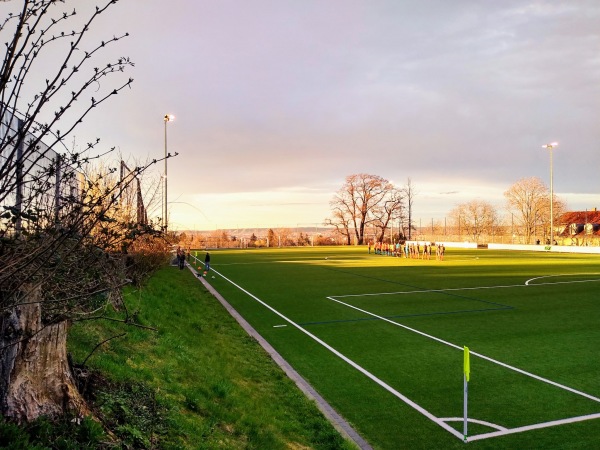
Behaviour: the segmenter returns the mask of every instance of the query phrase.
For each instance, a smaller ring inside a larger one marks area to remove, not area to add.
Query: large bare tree
[[[548,188],[539,177],[531,177],[521,179],[516,182],[504,193],[507,203],[507,210],[515,220],[516,224],[522,232],[525,238],[526,243],[532,243],[532,239],[539,227],[543,232],[545,236],[549,236],[550,218],[550,193]],[[565,203],[554,194],[553,205],[553,212],[555,216],[555,221],[565,211]]]
[[[347,176],[344,185],[339,189],[330,203],[332,210],[332,217],[328,218],[325,223],[334,227],[347,239],[347,243],[351,244],[351,237],[354,236],[358,245],[362,245],[365,240],[365,233],[368,226],[375,225],[383,228],[383,234],[390,219],[398,215],[402,204],[400,193],[389,181],[379,176],[361,173]]]
[[[124,56],[99,63],[105,49],[127,36],[108,33],[105,39],[94,42],[86,39],[95,23],[118,0],[106,0],[97,6],[92,2],[45,0],[25,0],[3,3],[3,11],[13,8],[0,25],[0,36],[4,39],[6,52],[0,70],[0,339],[0,414],[19,420],[30,420],[40,416],[66,413],[87,414],[87,408],[75,386],[66,355],[67,330],[74,317],[101,317],[102,306],[127,282],[125,269],[128,259],[122,256],[139,238],[153,232],[153,225],[142,220],[132,220],[130,214],[116,214],[124,189],[153,163],[131,169],[128,176],[112,183],[109,179],[117,168],[99,172],[89,169],[91,163],[115,149],[100,150],[98,140],[88,143],[84,149],[69,151],[63,142],[89,114],[110,98],[131,85],[132,81],[124,72],[134,64]],[[86,15],[77,14],[75,7],[85,9]],[[149,248],[152,244],[140,242],[140,247]]]

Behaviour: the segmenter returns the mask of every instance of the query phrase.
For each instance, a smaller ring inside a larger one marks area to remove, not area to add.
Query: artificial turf
[[[597,353],[600,336],[600,257],[593,255],[447,249],[444,261],[399,258],[370,254],[365,247],[319,247],[311,248],[226,250],[213,250],[208,281],[376,448],[495,448],[592,448],[600,443],[600,418],[472,441],[467,444],[406,403],[407,398],[436,417],[461,419],[463,412],[463,345],[471,348],[471,380],[469,384],[469,417],[508,429],[600,413],[600,364]],[[469,437],[497,431],[493,427],[472,422],[469,426]],[[446,422],[462,433],[462,422]]]

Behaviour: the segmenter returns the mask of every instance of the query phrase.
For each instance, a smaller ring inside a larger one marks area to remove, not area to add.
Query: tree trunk
[[[26,300],[28,304],[16,306],[12,310],[5,312],[1,319],[0,327],[0,412],[5,416],[21,422],[33,420],[41,416],[54,416],[70,413],[79,416],[91,414],[78,391],[68,362],[66,346],[68,322],[64,321],[47,326],[42,323],[41,306],[41,292],[38,288],[33,290]]]

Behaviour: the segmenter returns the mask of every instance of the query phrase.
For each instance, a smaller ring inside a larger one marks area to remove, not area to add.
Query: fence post
[[[17,124],[17,134],[18,132],[16,155],[16,164],[15,168],[16,172],[16,195],[15,202],[16,214],[15,229],[16,233],[20,233],[22,228],[22,218],[23,186],[24,182],[23,177],[23,150],[24,140],[23,131],[23,120],[16,118]]]
[[[59,213],[61,205],[61,199],[60,195],[61,189],[61,155],[57,153],[56,156],[55,184],[55,223],[58,224],[59,222]]]

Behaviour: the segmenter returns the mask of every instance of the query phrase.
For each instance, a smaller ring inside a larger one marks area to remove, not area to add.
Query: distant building
[[[556,231],[561,241],[562,245],[575,245],[580,246],[585,245],[596,246],[600,246],[600,212],[596,207],[591,210],[566,212],[559,219],[558,226]]]

